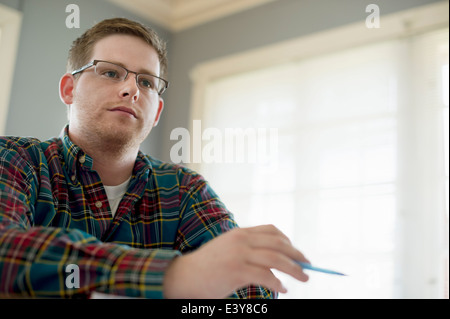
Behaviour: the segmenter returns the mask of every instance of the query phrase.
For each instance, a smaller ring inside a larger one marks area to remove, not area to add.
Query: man
[[[167,60],[164,44],[153,31],[133,21],[118,18],[105,20],[94,26],[74,42],[69,54],[68,71],[60,80],[60,98],[68,107],[69,123],[58,138],[42,141],[32,138],[0,137],[0,297],[59,297],[88,296],[94,291],[117,295],[151,298],[270,298],[286,290],[269,269],[276,268],[304,282],[308,278],[294,260],[307,261],[303,255],[291,245],[287,237],[273,226],[259,226],[240,230],[230,214],[214,192],[200,175],[183,167],[161,162],[139,151],[140,145],[160,119],[164,104],[161,95],[168,86],[166,79]],[[73,274],[67,269],[78,269]]]

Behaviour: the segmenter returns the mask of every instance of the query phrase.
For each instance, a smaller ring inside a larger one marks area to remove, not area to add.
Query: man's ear
[[[159,104],[158,109],[153,126],[153,127],[157,126],[158,123],[160,119],[162,111],[163,111],[164,107],[164,101],[160,96],[159,99]]]
[[[73,75],[69,73],[66,73],[61,77],[59,85],[59,92],[60,98],[63,103],[67,105],[71,105],[73,102],[73,93],[74,83],[75,79]]]

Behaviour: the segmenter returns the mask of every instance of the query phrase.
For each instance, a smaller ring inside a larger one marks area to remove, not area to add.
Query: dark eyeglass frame
[[[162,95],[169,86],[169,82],[166,80],[160,77],[153,75],[145,73],[140,73],[133,71],[129,70],[122,66],[112,62],[103,60],[94,60],[78,69],[70,73],[73,75],[78,74],[91,67],[96,67],[97,63],[99,62],[103,62],[107,63],[112,64],[125,70],[126,74],[123,80],[121,81],[125,81],[127,78],[129,73],[132,73],[136,75],[135,80],[136,78],[136,84],[140,89],[141,87],[138,82],[138,76],[141,75],[149,76],[155,78],[159,80],[165,85],[157,91],[156,91],[158,95]],[[109,79],[114,81],[114,79],[113,78]],[[96,74],[98,74],[97,71]]]

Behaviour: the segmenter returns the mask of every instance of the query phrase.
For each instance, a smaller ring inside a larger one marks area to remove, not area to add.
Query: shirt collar
[[[65,161],[65,167],[71,176],[75,176],[77,171],[77,167],[83,167],[89,170],[91,170],[93,166],[93,159],[87,154],[78,146],[72,142],[68,134],[69,130],[69,125],[66,125],[61,132],[60,137],[62,141],[64,161]],[[135,164],[133,171],[133,175],[139,177],[143,174],[147,174],[152,170],[152,166],[150,161],[146,155],[139,151]]]
[[[76,175],[77,167],[78,164],[85,166],[91,170],[93,162],[92,158],[86,155],[80,147],[75,144],[71,141],[68,133],[69,129],[69,125],[66,125],[63,129],[60,135],[62,142],[63,150],[63,154],[65,162],[65,167],[71,176]]]

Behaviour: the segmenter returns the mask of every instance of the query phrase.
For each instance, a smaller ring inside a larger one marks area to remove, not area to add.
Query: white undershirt
[[[115,186],[108,186],[104,185],[105,190],[107,195],[110,207],[112,212],[113,218],[114,218],[116,212],[120,202],[126,192],[129,183],[131,179],[131,175],[130,178],[123,183],[119,185]]]

